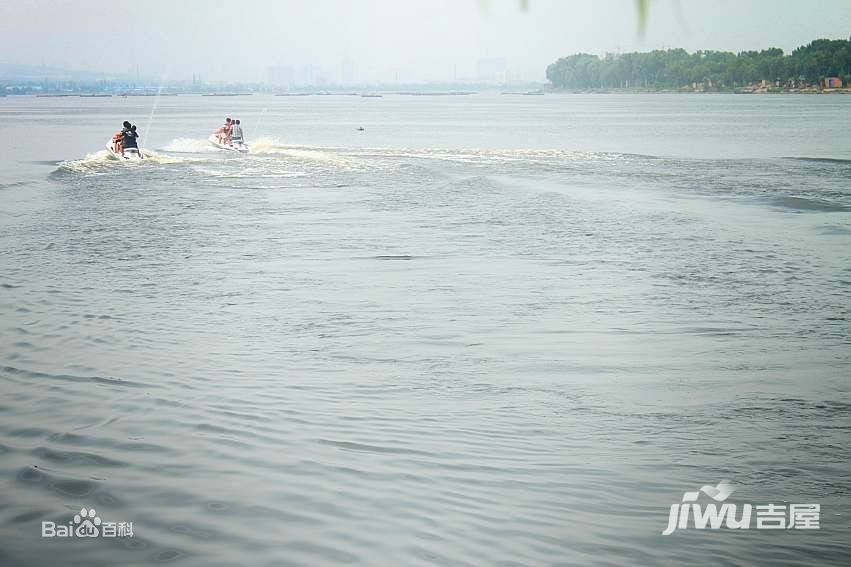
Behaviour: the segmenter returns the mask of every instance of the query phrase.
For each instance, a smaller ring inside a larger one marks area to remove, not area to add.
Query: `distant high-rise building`
[[[267,68],[268,77],[268,81],[272,86],[279,87],[292,87],[295,83],[295,74],[293,68],[289,66],[275,66]]]
[[[268,81],[272,86],[285,88],[322,85],[329,82],[328,77],[322,73],[321,69],[314,65],[302,65],[296,66],[282,65],[267,68]]]
[[[312,65],[303,65],[295,69],[295,86],[312,86],[316,84],[318,73],[318,69]]]
[[[357,69],[356,65],[353,61],[346,59],[341,64],[339,82],[342,84],[352,84],[357,82]]]
[[[478,60],[477,67],[477,77],[479,81],[501,83],[505,83],[507,76],[507,64],[505,58],[497,57],[492,58],[482,58]]]

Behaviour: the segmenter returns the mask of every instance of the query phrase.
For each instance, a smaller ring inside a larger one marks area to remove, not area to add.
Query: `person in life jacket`
[[[124,144],[123,146],[124,137],[125,133],[131,131],[131,123],[128,121],[124,121],[122,130],[115,134],[112,139],[113,145],[113,150],[118,154],[123,156]]]
[[[230,139],[232,126],[233,126],[231,118],[227,117],[225,123],[223,126],[215,131],[215,135],[220,144],[225,144],[229,143]]]
[[[244,144],[244,136],[243,131],[240,124],[240,120],[237,119],[232,122],[231,134],[230,138],[232,144]]]
[[[231,143],[231,139],[232,131],[234,124],[233,120],[231,120],[230,123],[225,125],[225,131],[226,137],[225,141],[226,145]]]
[[[123,138],[123,150],[125,151],[130,150],[140,154],[137,141],[138,135],[137,130],[135,125],[132,125],[129,130],[124,131]]]

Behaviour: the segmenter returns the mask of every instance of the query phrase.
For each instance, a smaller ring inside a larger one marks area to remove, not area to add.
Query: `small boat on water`
[[[240,142],[222,143],[214,133],[207,139],[211,144],[216,147],[223,150],[236,152],[241,153],[247,153],[250,151],[248,145],[244,143]]]
[[[106,148],[112,158],[124,161],[140,161],[144,159],[144,156],[139,148],[125,148],[121,154],[115,150],[114,141],[111,139],[106,142]]]

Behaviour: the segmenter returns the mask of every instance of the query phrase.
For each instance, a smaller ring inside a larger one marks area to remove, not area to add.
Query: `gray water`
[[[0,98],[0,565],[409,565],[848,564],[851,547],[851,324],[851,96],[552,95],[528,98],[480,94],[463,97],[161,97],[144,144],[152,156],[142,165],[112,162],[101,149],[125,118],[145,129],[154,99]],[[681,530],[664,537],[669,508],[687,492],[724,479],[735,483],[734,503],[819,503],[821,530]],[[66,523],[85,506],[107,521],[133,522],[134,538],[42,539],[42,521]],[[242,119],[252,155],[225,155],[204,142],[227,114]]]

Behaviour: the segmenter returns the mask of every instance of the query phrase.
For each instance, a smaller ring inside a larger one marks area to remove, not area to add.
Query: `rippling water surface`
[[[851,385],[851,300],[851,96],[571,96],[515,97],[480,94],[464,97],[162,97],[144,143],[152,158],[140,164],[112,163],[99,148],[125,117],[145,128],[153,100],[0,98],[0,565],[127,565],[171,562],[182,565],[473,565],[778,563],[847,564],[851,548]],[[679,531],[665,538],[669,507],[688,492],[725,478],[737,484],[733,503],[820,503],[821,530]],[[82,507],[95,507],[104,520],[133,522],[134,538],[61,540],[40,538],[42,521],[68,522]],[[227,114],[241,118],[254,151],[246,156],[220,154],[203,141]]]

